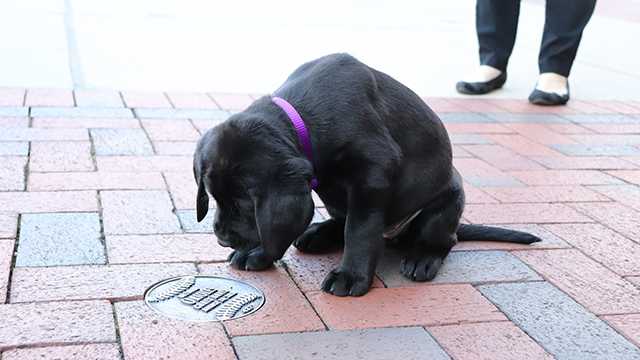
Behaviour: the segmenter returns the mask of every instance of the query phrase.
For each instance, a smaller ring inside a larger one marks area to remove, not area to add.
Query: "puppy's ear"
[[[197,221],[199,222],[203,220],[206,215],[208,211],[209,203],[209,198],[205,186],[204,181],[202,173],[198,181],[198,187],[196,203],[197,213]]]
[[[314,208],[309,180],[312,176],[311,165],[306,159],[290,159],[279,167],[275,176],[268,187],[254,197],[256,224],[263,248],[268,256],[274,260],[280,259],[294,240],[306,230],[313,216]]]

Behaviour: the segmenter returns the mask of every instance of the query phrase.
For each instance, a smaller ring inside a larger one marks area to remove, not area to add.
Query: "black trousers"
[[[583,31],[594,11],[596,0],[546,0],[546,16],[542,41],[539,56],[539,73],[552,72],[568,77],[577,52]],[[479,45],[480,64],[494,67],[505,72],[515,42],[520,8],[520,0],[477,0],[476,11],[476,26]]]

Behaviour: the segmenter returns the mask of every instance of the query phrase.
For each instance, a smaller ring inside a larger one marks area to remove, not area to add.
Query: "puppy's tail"
[[[483,225],[460,224],[457,231],[457,236],[459,241],[490,241],[509,242],[521,244],[530,244],[541,241],[539,237],[525,232]]]

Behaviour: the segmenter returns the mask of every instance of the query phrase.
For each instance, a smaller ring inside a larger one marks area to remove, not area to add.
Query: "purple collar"
[[[303,151],[309,161],[313,164],[313,156],[310,136],[303,120],[300,115],[290,103],[279,97],[272,97],[272,101],[285,112],[292,123],[295,129]],[[318,181],[314,176],[311,181],[311,186],[314,191],[318,187]]]

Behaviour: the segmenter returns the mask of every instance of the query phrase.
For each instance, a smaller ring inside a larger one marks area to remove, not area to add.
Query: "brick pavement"
[[[336,298],[318,291],[323,277],[339,259],[339,254],[303,255],[291,248],[277,268],[256,274],[231,270],[224,262],[229,251],[218,246],[211,233],[212,209],[204,223],[195,223],[195,186],[191,177],[191,155],[199,134],[255,100],[255,94],[193,93],[155,93],[45,89],[0,89],[0,331],[1,359],[100,359],[201,358],[229,359],[342,358],[532,359],[640,358],[640,104],[631,101],[573,101],[565,108],[540,108],[518,100],[429,98],[428,102],[442,117],[453,140],[455,163],[467,183],[468,203],[464,218],[471,223],[491,223],[537,233],[544,241],[531,247],[491,242],[458,244],[433,283],[410,283],[398,275],[398,255],[390,251],[379,267],[372,291],[363,298]],[[224,323],[189,323],[159,317],[140,302],[143,291],[157,279],[191,273],[216,274],[249,280],[267,293],[266,306],[253,316]],[[316,222],[328,215],[318,197]]]

